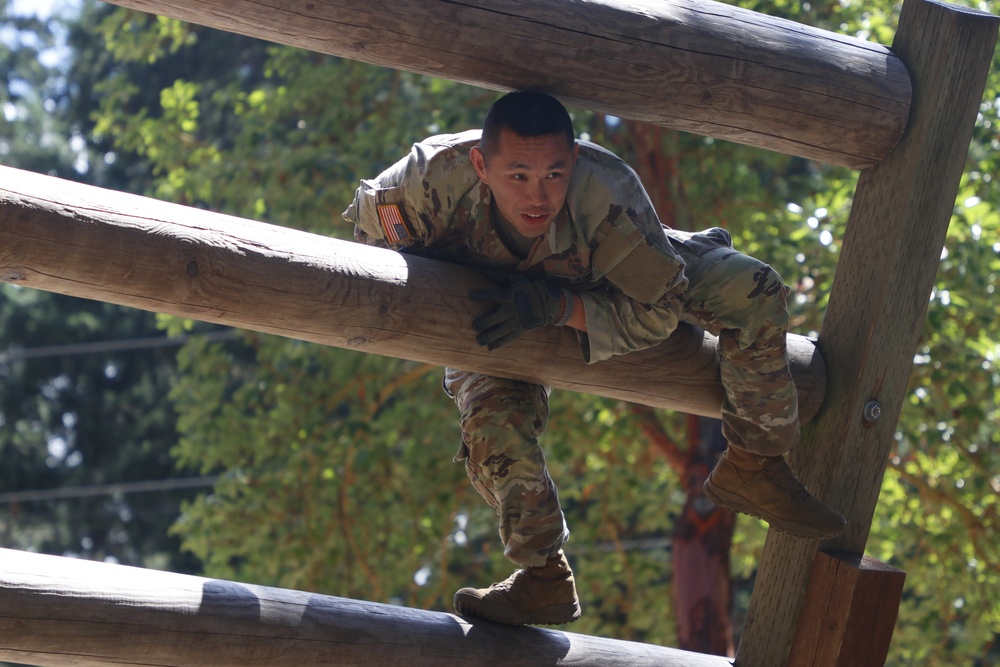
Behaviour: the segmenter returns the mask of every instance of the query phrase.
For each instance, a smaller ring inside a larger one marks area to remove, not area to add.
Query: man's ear
[[[484,184],[489,185],[486,175],[485,168],[485,158],[481,150],[478,146],[473,146],[470,151],[470,158],[473,166],[479,178]]]

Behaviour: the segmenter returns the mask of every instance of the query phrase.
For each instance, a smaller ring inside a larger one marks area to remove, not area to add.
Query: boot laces
[[[517,570],[507,578],[490,586],[490,591],[507,592],[511,590],[515,584],[515,582],[519,576],[525,571],[522,570]]]
[[[764,471],[767,477],[777,486],[792,496],[797,498],[801,498],[809,496],[808,492],[802,484],[797,480],[789,467],[782,457],[766,465]]]

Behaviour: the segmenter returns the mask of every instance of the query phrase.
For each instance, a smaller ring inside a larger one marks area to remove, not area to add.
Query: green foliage
[[[502,578],[510,569],[497,550],[493,515],[469,490],[460,467],[448,461],[459,439],[452,406],[439,390],[438,372],[420,366],[249,334],[237,345],[191,344],[182,355],[183,376],[174,391],[183,437],[176,451],[181,462],[224,475],[214,491],[188,506],[176,529],[212,575],[445,609],[454,587]],[[117,10],[104,26],[119,73],[140,66],[160,72],[145,86],[136,85],[133,76],[105,88],[97,121],[104,140],[138,156],[157,177],[150,193],[178,201],[346,238],[351,232],[339,219],[360,178],[375,175],[424,135],[475,126],[494,95],[465,87],[285,48],[240,41],[240,48],[217,49],[215,33]],[[1000,555],[995,544],[997,484],[996,276],[1000,266],[1000,196],[995,187],[998,75],[993,72],[914,369],[870,544],[870,553],[908,571],[908,585],[889,664],[993,664],[1000,614],[996,595]],[[587,612],[574,630],[672,644],[669,551],[651,546],[668,534],[683,497],[675,476],[657,458],[620,403],[557,392],[545,444],[573,533],[571,553]],[[678,166],[678,199],[691,226],[727,225],[741,250],[768,259],[796,290],[792,305],[795,331],[819,332],[856,183],[857,174],[710,140],[670,134],[662,146]],[[896,4],[816,3],[776,0],[752,7],[890,44],[898,10]],[[635,142],[628,128],[577,110],[577,126],[629,158]],[[764,538],[760,524],[742,523],[733,546],[735,574],[750,578]],[[194,50],[216,54],[211,66],[181,78],[165,64]]]
[[[963,181],[914,365],[872,536],[880,557],[908,571],[908,584],[895,643],[899,664],[994,664],[997,638],[1000,633],[1000,603],[994,593],[1000,586],[1000,548],[994,536],[1000,521],[998,509],[1000,456],[997,435],[1000,377],[995,366],[998,347],[995,324],[1000,313],[994,295],[1000,249],[996,193],[971,170]]]
[[[573,631],[676,646],[669,546],[673,524],[686,498],[677,477],[628,416],[627,406],[619,402],[566,392],[553,393],[550,425],[544,440],[550,471],[560,490],[560,497],[572,534],[570,550],[585,613],[573,626]]]
[[[210,574],[445,609],[456,587],[503,578],[511,569],[497,549],[495,515],[470,489],[461,466],[451,463],[459,438],[453,406],[440,389],[439,370],[253,334],[241,346],[191,343],[181,355],[182,376],[173,393],[183,437],[175,452],[181,462],[224,475],[212,494],[188,505],[176,529]],[[361,177],[373,175],[397,159],[408,144],[433,132],[456,131],[476,126],[494,94],[280,47],[268,47],[259,85],[245,88],[216,76],[214,94],[206,93],[207,81],[171,81],[154,105],[129,108],[132,97],[107,100],[99,121],[101,130],[142,155],[157,176],[156,195],[331,234],[350,235],[339,216]],[[682,501],[667,466],[655,466],[645,440],[615,423],[623,406],[611,403],[596,408],[588,397],[556,396],[549,440],[553,474],[564,481],[563,494],[574,533],[576,567],[586,576],[587,627],[596,632],[666,642],[670,640],[667,552],[661,546],[671,527],[669,508]],[[231,117],[233,133],[221,141],[199,122],[205,114]],[[181,137],[187,150],[160,145],[167,137]],[[581,441],[595,441],[593,451],[581,458]],[[649,497],[652,502],[636,505],[635,496]]]
[[[55,492],[112,483],[156,480],[185,475],[169,456],[169,448],[176,440],[173,411],[166,398],[174,366],[173,350],[159,346],[144,347],[142,339],[161,338],[152,314],[8,285],[0,287],[0,492],[21,493],[20,499],[0,503],[0,542],[3,546],[182,571],[196,570],[197,562],[166,534],[178,511],[181,492],[165,491],[136,494],[111,494],[24,501],[23,492]],[[0,70],[4,79],[0,89],[0,159],[6,165],[83,181],[95,181],[101,161],[88,143],[86,124],[76,113],[88,105],[82,98],[96,74],[85,66],[92,41],[78,39],[82,33],[69,34],[62,22],[8,15],[9,3],[0,2]],[[75,46],[72,64],[52,57],[60,33]],[[86,12],[77,22],[87,23]]]
[[[56,71],[50,66],[43,64],[41,56],[54,46],[55,36],[48,25],[36,18],[9,15],[7,3],[0,4],[0,123],[0,160],[7,165],[17,165],[25,169],[68,176],[74,174],[74,154],[69,135],[50,111],[54,111],[63,99],[63,92]]]
[[[165,400],[174,365],[171,349],[120,346],[97,352],[87,350],[87,344],[109,340],[136,340],[158,337],[153,317],[104,304],[5,285],[0,287],[0,443],[4,464],[0,472],[0,490],[11,492],[162,479],[183,474],[169,457],[169,448],[176,438],[173,412]],[[25,549],[185,571],[195,568],[192,557],[180,555],[178,541],[167,538],[167,530],[180,505],[177,492],[105,495],[0,504],[0,542],[4,546]]]
[[[1000,258],[1000,192],[991,175],[998,173],[996,136],[1000,95],[1000,55],[998,51],[987,84],[968,159],[910,379],[909,394],[901,416],[870,544],[878,546],[881,558],[908,571],[907,586],[891,656],[893,665],[990,665],[1000,663],[1000,601],[994,592],[1000,589],[1000,546],[997,542],[1000,453],[998,438],[1000,387],[996,358],[1000,343],[996,328],[1000,312],[995,295]],[[995,3],[984,3],[978,8],[997,13]]]
[[[441,590],[452,587],[447,568],[455,541],[457,513],[467,492],[462,469],[447,462],[447,455],[457,440],[454,425],[436,418],[446,397],[436,391],[440,382],[436,369],[377,358],[262,336],[247,335],[239,348],[191,344],[180,357],[183,377],[174,390],[185,436],[175,451],[180,461],[225,473],[212,494],[188,506],[175,530],[186,536],[186,545],[201,556],[212,575],[276,582],[284,586],[357,596],[363,591],[376,599],[397,601],[410,606],[440,605]]]

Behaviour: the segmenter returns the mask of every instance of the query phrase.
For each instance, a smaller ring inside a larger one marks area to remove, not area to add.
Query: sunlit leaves
[[[176,452],[182,460],[224,475],[214,492],[190,507],[177,529],[216,574],[446,609],[455,586],[501,579],[511,568],[499,552],[493,514],[469,489],[460,466],[449,461],[459,442],[454,412],[433,373],[408,364],[251,335],[238,347],[192,345],[184,352],[185,376],[175,393],[184,437]],[[927,316],[869,546],[870,553],[908,571],[908,585],[889,664],[969,664],[997,634],[998,555],[996,549],[998,417],[996,274],[1000,273],[1000,192],[996,191],[998,83],[993,73]],[[99,129],[150,161],[160,197],[346,238],[352,231],[339,220],[360,178],[376,175],[423,135],[475,127],[493,93],[281,47],[256,45],[245,60],[196,80],[164,79],[152,99],[128,82],[108,83]],[[556,393],[545,445],[573,533],[571,551],[587,609],[580,631],[670,643],[669,548],[662,543],[684,498],[675,476],[616,402]],[[674,132],[662,140],[678,171],[672,184],[652,183],[683,203],[678,226],[727,226],[740,250],[769,261],[792,288],[793,331],[806,334],[819,332],[852,203],[856,173]],[[889,44],[900,8],[892,3],[779,1],[757,2],[752,8]],[[178,25],[123,12],[108,23],[109,46],[121,58],[162,61],[210,39]],[[765,533],[759,522],[741,521],[733,546],[734,572],[751,577]],[[633,161],[634,142],[622,127],[576,111],[580,129]]]

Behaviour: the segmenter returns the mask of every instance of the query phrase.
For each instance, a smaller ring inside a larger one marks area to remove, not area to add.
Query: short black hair
[[[501,132],[506,129],[523,138],[529,138],[560,134],[566,137],[568,145],[572,145],[575,139],[572,121],[565,107],[555,98],[545,93],[529,90],[511,92],[498,99],[490,108],[484,120],[480,148],[486,160],[498,151]]]

